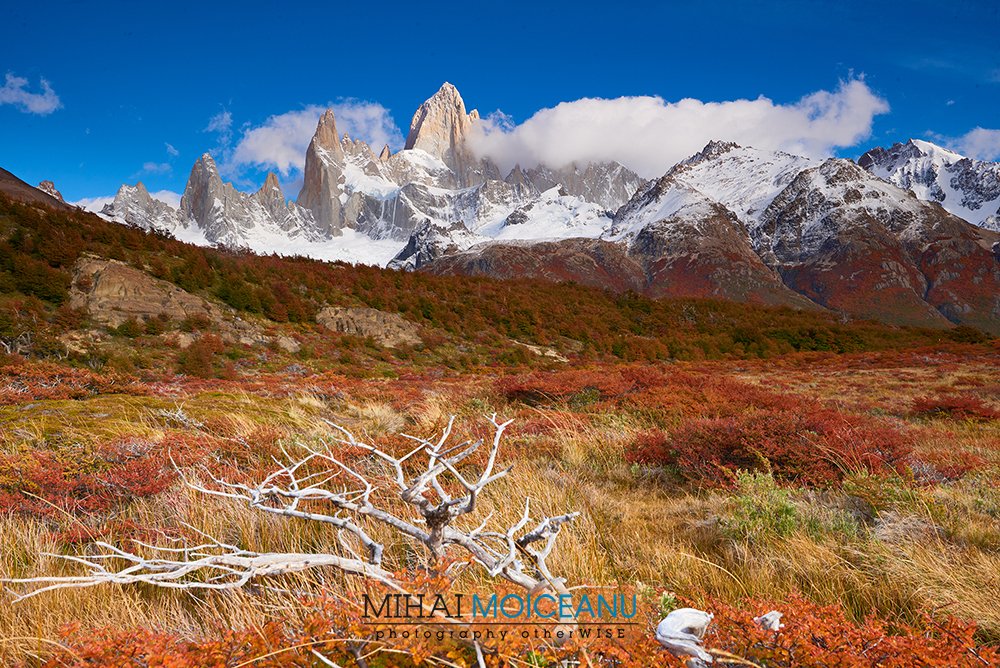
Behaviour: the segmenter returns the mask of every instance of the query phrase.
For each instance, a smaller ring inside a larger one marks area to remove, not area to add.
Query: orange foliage
[[[912,410],[913,415],[921,417],[946,417],[955,419],[976,420],[986,421],[1000,418],[1000,412],[986,404],[980,398],[964,395],[940,395],[933,397],[924,397],[914,400]]]
[[[838,605],[821,606],[799,598],[793,598],[783,603],[751,601],[739,608],[714,600],[706,606],[717,615],[705,643],[769,667],[781,668],[823,666],[854,668],[966,667],[991,665],[1000,660],[1000,654],[993,647],[978,647],[974,636],[975,626],[952,618],[937,620],[926,614],[919,625],[893,624],[874,618],[858,623],[850,621]],[[782,619],[784,626],[779,632],[765,631],[753,622],[751,618],[776,608],[785,613]]]
[[[622,668],[646,668],[650,666],[683,666],[683,661],[668,654],[653,638],[653,629],[661,613],[648,601],[640,599],[640,608],[631,625],[607,624],[612,633],[583,639],[578,635],[561,644],[538,639],[547,629],[516,622],[486,627],[473,623],[416,623],[390,627],[362,617],[359,608],[337,597],[303,602],[306,612],[300,618],[271,622],[246,630],[218,629],[211,638],[187,639],[168,633],[142,629],[84,630],[79,624],[64,629],[62,640],[69,651],[51,659],[45,666],[128,668],[149,667],[166,668],[227,667],[249,665],[283,668],[318,665],[314,651],[339,665],[356,665],[352,655],[362,649],[371,668],[422,666],[432,655],[462,666],[476,666],[475,651],[469,639],[475,631],[507,631],[506,636],[481,642],[486,666],[576,664]],[[975,626],[955,619],[924,616],[918,624],[910,625],[872,618],[859,623],[850,620],[839,606],[820,606],[796,597],[781,602],[747,601],[736,607],[712,599],[702,606],[716,615],[705,638],[705,647],[773,668],[803,668],[817,666],[836,666],[846,668],[969,667],[994,664],[1000,657],[995,648],[976,645]],[[753,622],[753,617],[774,608],[784,612],[780,631],[766,631]],[[436,578],[418,578],[407,590],[444,591],[428,585]],[[399,634],[393,641],[377,634],[392,628]],[[457,634],[465,629],[465,640]]]
[[[839,482],[848,473],[861,470],[872,473],[903,472],[910,447],[908,439],[899,431],[870,419],[846,415],[830,409],[802,406],[798,410],[754,411],[726,417],[698,418],[690,420],[669,434],[643,434],[626,457],[639,463],[675,466],[685,477],[700,483],[715,485],[730,485],[739,470],[770,472],[780,481],[807,486],[827,486]]]
[[[42,516],[52,516],[67,512],[86,514],[104,513],[115,507],[133,500],[158,494],[169,486],[175,476],[164,458],[149,442],[128,441],[108,446],[96,455],[68,452],[61,453],[45,450],[36,450],[11,454],[0,454],[0,512],[19,512]]]
[[[125,393],[135,395],[145,395],[150,393],[147,387],[133,378],[112,372],[100,374],[90,371],[49,363],[23,363],[0,367],[0,405],[10,405],[39,400],[80,399],[106,393]]]

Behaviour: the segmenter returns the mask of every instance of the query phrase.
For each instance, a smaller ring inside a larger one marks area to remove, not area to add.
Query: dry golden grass
[[[493,487],[469,525],[493,511],[496,522],[511,522],[521,511],[520,500],[529,496],[537,514],[582,510],[582,518],[564,531],[551,566],[573,586],[601,587],[638,581],[699,600],[709,596],[734,601],[750,596],[778,601],[795,592],[821,603],[839,602],[859,619],[871,613],[913,620],[921,610],[940,608],[980,624],[985,638],[1000,641],[1000,609],[994,597],[1000,586],[1000,499],[997,495],[997,424],[912,423],[921,435],[917,450],[957,446],[988,459],[991,466],[956,483],[918,488],[902,484],[895,497],[883,483],[822,494],[790,493],[801,523],[786,533],[746,538],[733,534],[733,492],[688,490],[668,477],[634,469],[624,458],[625,447],[636,433],[648,427],[642,414],[601,408],[534,408],[507,404],[473,382],[467,390],[428,391],[402,409],[377,397],[329,400],[308,391],[282,399],[245,392],[202,392],[178,400],[153,397],[100,396],[80,401],[53,401],[0,408],[0,453],[31,447],[58,447],[67,443],[91,444],[132,435],[157,440],[168,431],[212,431],[233,438],[251,438],[262,425],[278,431],[288,440],[321,438],[330,431],[323,418],[337,420],[375,441],[401,431],[430,435],[456,413],[464,430],[478,429],[477,416],[494,411],[547,426],[542,435],[519,434],[515,423],[503,456],[517,468]],[[290,612],[290,597],[262,584],[250,590],[197,596],[138,587],[105,587],[48,593],[0,610],[0,663],[10,663],[30,653],[47,656],[63,625],[81,621],[92,627],[168,629],[194,638],[221,629],[253,627]],[[264,515],[224,500],[208,498],[178,484],[167,492],[119,510],[116,518],[176,533],[183,522],[223,540],[259,551],[337,551],[336,538],[321,526]],[[887,408],[899,398],[893,393],[914,383],[907,397],[925,393],[929,384],[967,382],[974,371],[960,368],[940,377],[918,369],[820,372],[815,380],[785,379],[796,393]],[[72,572],[73,565],[41,554],[66,551],[53,532],[82,521],[65,515],[43,520],[0,515],[0,577],[15,577]],[[818,529],[806,519],[832,516],[851,503],[850,493],[865,502],[872,517],[856,521],[853,530],[824,525]],[[903,533],[889,541],[878,535],[879,518],[918,518],[934,535]],[[297,589],[342,591],[346,584],[334,574],[314,573],[295,579]],[[388,541],[391,564],[406,566],[411,552],[377,526],[372,533]],[[468,570],[463,587],[487,586],[482,572]],[[162,413],[181,407],[190,424],[174,424]],[[742,374],[752,382],[772,382],[770,371]]]

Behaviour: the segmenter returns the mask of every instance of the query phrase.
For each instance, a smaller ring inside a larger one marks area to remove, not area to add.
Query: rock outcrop
[[[421,344],[418,326],[396,314],[363,307],[325,307],[316,316],[316,321],[331,331],[363,337],[370,337],[383,346],[396,347]]]
[[[201,317],[220,322],[225,319],[222,308],[204,299],[189,293],[171,283],[157,279],[120,261],[88,257],[83,257],[75,265],[69,306],[85,310],[94,323],[115,327],[131,319],[143,321],[163,316],[178,321],[191,317]]]
[[[43,180],[38,184],[37,188],[61,202],[65,202],[64,198],[56,187],[53,181],[49,180]]]
[[[206,318],[226,338],[249,344],[266,342],[257,327],[239,317],[233,310],[187,292],[173,284],[153,277],[120,261],[83,256],[75,265],[70,293],[70,307],[85,310],[92,322],[112,328],[132,319],[142,322],[163,316],[176,323],[188,318]]]

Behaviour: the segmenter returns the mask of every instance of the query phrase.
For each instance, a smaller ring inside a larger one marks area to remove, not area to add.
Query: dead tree
[[[504,527],[491,527],[492,512],[476,527],[461,527],[458,519],[475,512],[486,487],[508,474],[512,467],[498,468],[497,460],[504,432],[511,422],[498,422],[495,414],[489,418],[494,432],[482,465],[474,467],[466,461],[484,446],[483,439],[450,444],[454,422],[453,417],[436,441],[406,436],[415,446],[400,457],[358,440],[350,431],[330,422],[334,434],[318,446],[298,442],[295,456],[284,450],[284,461],[275,460],[276,468],[256,485],[227,481],[204,472],[210,483],[197,483],[182,475],[185,485],[202,493],[239,502],[261,512],[325,524],[336,532],[340,549],[337,553],[275,553],[250,551],[201,533],[205,540],[196,546],[159,547],[136,541],[134,552],[101,541],[94,544],[101,552],[85,556],[49,555],[72,561],[86,569],[81,575],[47,576],[4,580],[23,589],[16,601],[55,589],[88,587],[106,584],[145,584],[186,590],[239,588],[255,578],[327,567],[400,588],[392,571],[383,566],[384,544],[372,536],[378,526],[390,529],[395,543],[400,537],[425,549],[427,567],[434,569],[455,556],[479,565],[492,577],[503,579],[535,593],[548,588],[559,594],[567,593],[563,579],[553,576],[547,563],[561,528],[580,514],[575,512],[541,519],[532,526],[530,500],[526,498],[519,519]]]

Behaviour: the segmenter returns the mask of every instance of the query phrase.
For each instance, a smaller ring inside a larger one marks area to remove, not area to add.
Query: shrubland
[[[0,337],[7,349],[0,366],[0,578],[79,574],[81,564],[55,556],[95,555],[97,541],[127,547],[184,545],[208,535],[249,550],[314,553],[340,550],[337,535],[311,523],[267,516],[242,504],[194,492],[183,480],[258,482],[294,447],[331,442],[331,421],[399,453],[408,445],[399,433],[434,437],[456,416],[456,431],[471,438],[490,435],[483,414],[512,420],[502,452],[514,468],[481,503],[476,519],[514,516],[510,501],[528,498],[542,514],[582,513],[561,530],[551,565],[570,587],[637,595],[640,613],[624,638],[557,643],[532,637],[483,644],[485,666],[683,665],[655,642],[651,629],[671,609],[688,605],[716,614],[704,644],[760,666],[977,666],[997,663],[1000,615],[1000,346],[974,330],[926,331],[839,320],[830,315],[706,301],[658,301],[575,286],[429,276],[197,248],[76,213],[55,213],[0,200]],[[238,590],[185,592],[132,584],[50,591],[12,604],[22,590],[9,583],[0,593],[0,663],[18,666],[475,666],[475,647],[448,639],[379,640],[374,625],[360,618],[359,595],[379,586],[325,569],[256,580]],[[73,265],[84,252],[119,259],[210,300],[227,304],[264,329],[296,339],[298,352],[229,340],[206,319],[129,321],[104,329],[67,305]],[[326,304],[364,306],[394,312],[424,328],[423,345],[393,349],[360,337],[326,331],[311,319]],[[505,589],[478,570],[464,569],[452,580],[422,566],[409,547],[389,540],[385,562],[411,592],[493,592]],[[771,609],[785,613],[781,631],[763,631],[752,619]],[[562,357],[537,355],[523,343],[550,348]]]

